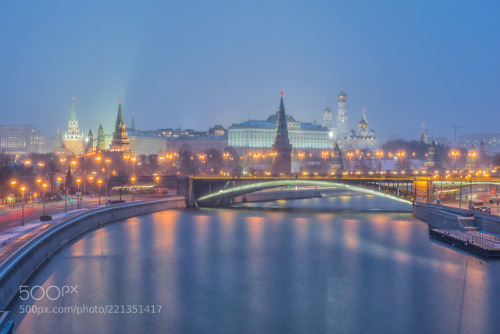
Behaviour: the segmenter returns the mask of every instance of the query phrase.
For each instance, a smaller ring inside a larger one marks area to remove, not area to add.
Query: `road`
[[[84,197],[79,205],[75,197],[73,204],[67,199],[66,204],[64,200],[49,202],[45,203],[45,211],[46,215],[54,215],[58,213],[65,212],[65,204],[67,212],[81,208],[87,208],[99,206],[99,197]],[[22,207],[20,203],[16,203],[15,205],[0,205],[0,233],[1,233],[13,227],[20,226],[22,221]],[[40,219],[38,218],[43,215],[43,203],[31,203],[24,204],[24,222],[27,222]],[[135,200],[155,199],[155,195],[135,195]],[[120,196],[112,196],[109,198],[101,195],[101,205],[103,205],[109,200],[118,200]],[[131,201],[131,195],[122,195],[122,199],[126,201]]]

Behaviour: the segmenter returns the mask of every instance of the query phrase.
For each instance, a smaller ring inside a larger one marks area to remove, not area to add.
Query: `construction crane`
[[[454,129],[454,145],[456,148],[457,144],[457,129],[459,128],[463,128],[466,126],[455,125],[454,126],[450,126]]]

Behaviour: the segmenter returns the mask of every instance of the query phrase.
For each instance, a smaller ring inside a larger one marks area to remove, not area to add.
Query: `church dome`
[[[340,93],[338,94],[338,98],[341,99],[346,99],[347,96],[343,90],[343,88],[342,88]]]
[[[369,126],[368,125],[365,115],[364,111],[363,110],[363,114],[362,118],[358,124],[358,127],[361,129],[365,129]]]
[[[324,114],[331,113],[331,110],[327,107],[326,107],[323,112]]]

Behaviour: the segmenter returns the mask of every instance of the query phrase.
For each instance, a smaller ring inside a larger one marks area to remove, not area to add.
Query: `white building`
[[[266,121],[252,120],[230,126],[228,132],[228,146],[239,148],[271,148],[274,143],[278,113],[271,115]],[[286,115],[288,133],[288,137],[292,145],[293,149],[332,149],[332,141],[329,135],[329,129],[315,124],[301,122],[297,121],[290,115]]]
[[[368,123],[365,114],[365,110],[363,109],[362,119],[358,124],[358,131],[357,135],[353,129],[347,136],[343,136],[338,139],[340,145],[341,150],[345,151],[356,150],[374,150],[378,148],[378,141],[376,137],[373,129],[368,132]]]

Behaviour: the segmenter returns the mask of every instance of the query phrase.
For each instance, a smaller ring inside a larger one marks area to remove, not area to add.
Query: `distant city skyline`
[[[383,142],[392,136],[418,140],[424,122],[432,135],[453,140],[453,125],[462,125],[458,133],[497,133],[498,93],[500,89],[499,46],[500,23],[496,19],[500,4],[493,1],[472,4],[448,1],[380,2],[338,2],[292,3],[284,1],[237,3],[226,1],[184,3],[100,1],[38,3],[18,1],[0,3],[0,46],[0,110],[3,124],[17,125],[33,124],[48,136],[55,134],[58,124],[63,132],[70,117],[71,97],[75,97],[77,118],[84,133],[91,129],[95,132],[101,122],[107,133],[113,131],[119,97],[123,98],[123,113],[128,127],[134,112],[137,129],[178,128],[206,129],[216,124],[227,126],[252,119],[264,119],[277,110],[279,93],[283,90],[288,113],[300,121],[321,123],[322,111],[327,105],[335,111],[337,95],[342,87],[348,95],[347,109],[351,129],[360,121],[363,107],[368,121]]]

